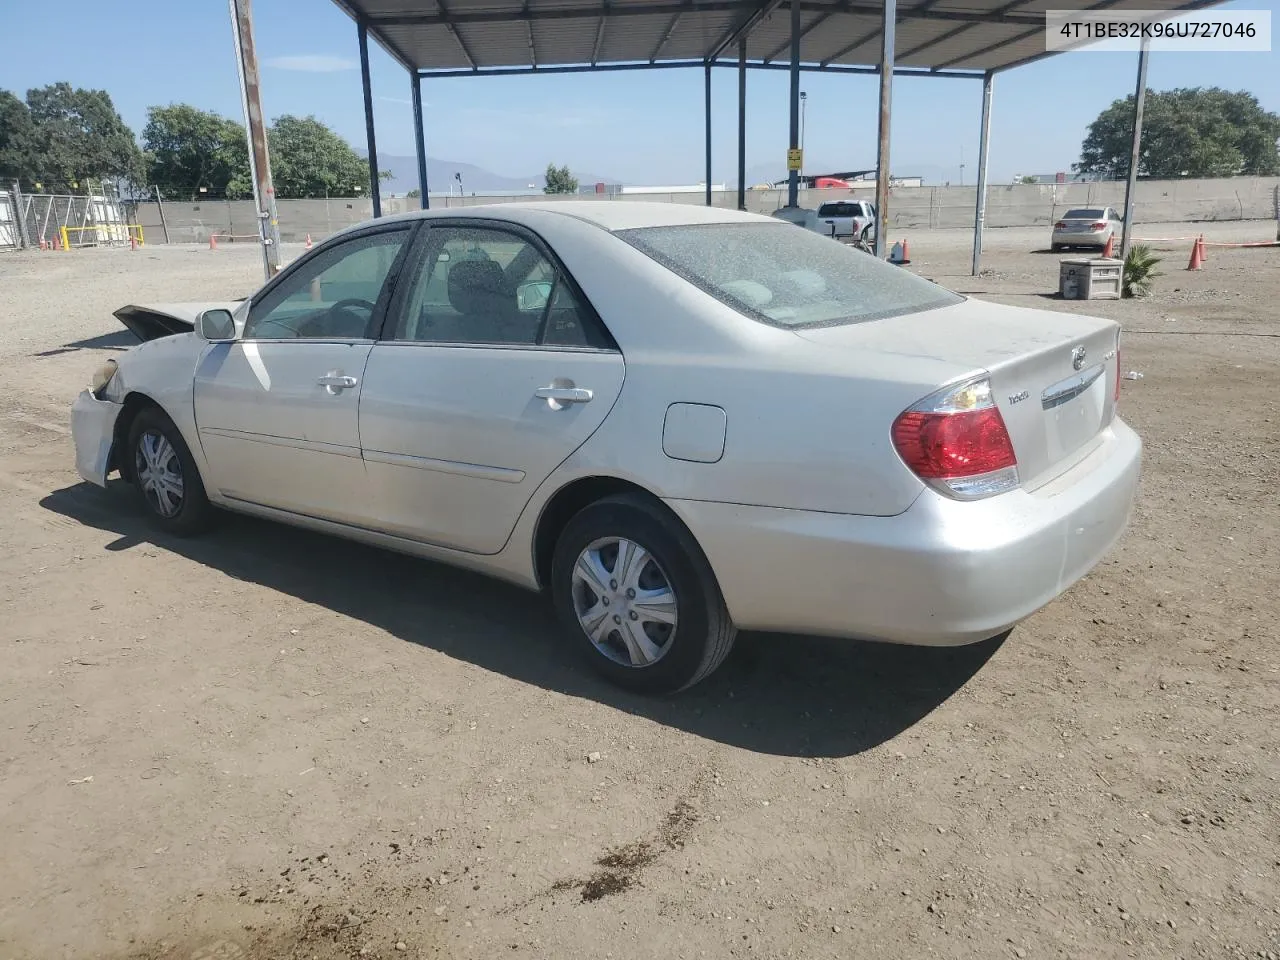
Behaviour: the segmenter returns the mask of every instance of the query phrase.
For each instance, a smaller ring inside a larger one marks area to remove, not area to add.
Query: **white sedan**
[[[431,211],[365,223],[328,239],[244,301],[218,305],[129,306],[116,314],[146,341],[106,363],[72,410],[78,471],[98,486],[118,470],[163,530],[186,535],[204,528],[217,507],[278,520],[485,572],[550,594],[571,644],[614,682],[650,692],[680,690],[709,675],[730,651],[737,630],[787,631],[930,645],[965,644],[998,635],[1046,604],[1097,564],[1124,529],[1135,495],[1142,443],[1118,416],[1118,327],[1113,321],[971,301],[909,272],[769,217],[686,205],[566,201]]]
[[[1123,232],[1123,218],[1113,207],[1081,208],[1069,209],[1054,225],[1051,237],[1051,251],[1056,252],[1069,247],[1088,247],[1104,250],[1108,242],[1114,239],[1118,242]]]

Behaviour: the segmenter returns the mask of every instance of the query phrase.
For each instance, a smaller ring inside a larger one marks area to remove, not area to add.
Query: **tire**
[[[549,588],[558,615],[574,648],[596,671],[618,686],[648,694],[674,693],[692,686],[711,674],[729,654],[737,634],[710,566],[692,535],[660,506],[640,495],[626,494],[598,500],[575,515],[561,532],[554,551]],[[648,592],[650,602],[641,607],[626,591]],[[587,631],[594,611],[602,615],[594,637]],[[631,546],[644,550],[648,557],[635,565]],[[623,549],[634,561],[628,565]]]
[[[1061,252],[1064,248],[1062,244],[1058,244],[1054,243],[1056,244],[1051,244],[1051,253],[1057,253]]]
[[[194,460],[180,432],[167,415],[155,407],[147,407],[137,414],[129,427],[126,455],[129,459],[130,476],[151,522],[166,533],[178,536],[191,536],[208,528],[213,511]],[[153,484],[148,477],[158,471],[165,483]]]

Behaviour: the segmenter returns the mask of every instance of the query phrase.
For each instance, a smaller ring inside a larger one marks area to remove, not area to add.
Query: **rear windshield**
[[[855,323],[935,309],[961,302],[962,297],[905,270],[807,229],[784,223],[724,223],[642,228],[619,231],[618,236],[686,280],[747,317],[778,327],[801,328]]]
[[[1062,219],[1099,219],[1103,217],[1104,213],[1103,209],[1085,208],[1069,210]]]
[[[861,215],[861,208],[859,204],[847,202],[834,202],[823,204],[818,208],[818,217],[833,217],[856,216]]]

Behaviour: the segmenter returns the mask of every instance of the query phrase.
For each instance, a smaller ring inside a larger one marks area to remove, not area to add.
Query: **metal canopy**
[[[746,39],[748,60],[769,65],[790,59],[790,5],[776,0],[334,0],[408,70],[427,74],[535,71],[571,67],[692,66],[737,54],[738,41]],[[919,71],[927,74],[1000,71],[1045,56],[1044,11],[1048,9],[1112,10],[1190,10],[1210,5],[1210,0],[912,0],[897,6],[895,60],[899,73]],[[800,59],[807,70],[874,72],[881,59],[883,0],[797,0],[800,10]]]
[[[1215,5],[1222,0],[905,0],[708,0],[332,0],[357,22],[374,217],[381,213],[368,59],[368,38],[372,36],[410,73],[421,204],[430,207],[420,86],[427,78],[574,72],[703,66],[705,76],[705,204],[712,205],[712,67],[738,66],[738,207],[745,210],[746,68],[790,71],[790,115],[787,210],[796,210],[803,153],[800,135],[800,70],[879,74],[875,255],[885,257],[891,173],[890,144],[892,87],[894,75],[976,78],[984,81],[972,271],[978,276],[985,216],[993,81],[998,72],[1050,56],[1044,38],[1046,10],[1078,10],[1085,20],[1092,11],[1156,10],[1171,15]],[[1140,62],[1126,212],[1127,239],[1140,138],[1147,48],[1144,40]],[[719,59],[736,52],[733,63]]]

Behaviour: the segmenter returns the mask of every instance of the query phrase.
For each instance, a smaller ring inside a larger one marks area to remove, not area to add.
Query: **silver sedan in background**
[[[127,307],[116,314],[145,341],[106,363],[72,409],[78,471],[98,486],[117,470],[161,529],[179,536],[201,531],[222,507],[485,572],[550,595],[570,645],[613,682],[651,693],[682,689],[709,675],[729,653],[737,630],[789,631],[928,645],[967,644],[1003,633],[1089,572],[1123,531],[1135,496],[1142,443],[1118,415],[1119,325],[1109,320],[971,301],[902,269],[771,217],[678,204],[569,202],[430,210],[361,224],[326,240],[242,302]]]
[[[1118,244],[1123,228],[1123,217],[1112,207],[1070,208],[1064,216],[1055,222],[1051,238],[1051,248],[1054,253],[1066,248],[1083,247],[1105,249],[1108,241],[1114,238]]]

